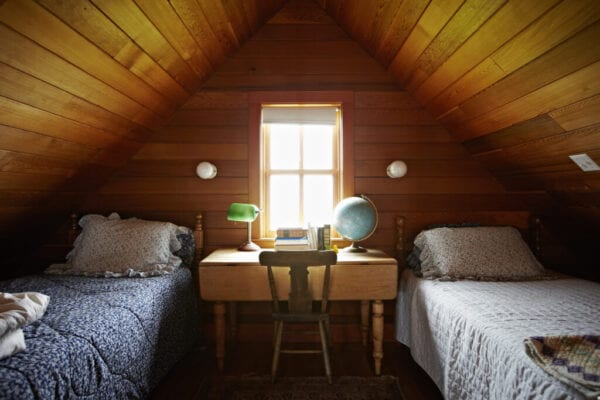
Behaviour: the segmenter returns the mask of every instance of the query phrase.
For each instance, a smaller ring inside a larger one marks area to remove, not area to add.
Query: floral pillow
[[[420,257],[421,249],[416,245],[414,245],[411,251],[406,258],[407,265],[411,268],[416,276],[422,276],[421,269],[421,262]],[[454,228],[473,227],[478,227],[482,224],[475,222],[462,222],[460,223],[441,223],[428,225],[424,230],[427,230],[444,227]]]
[[[422,276],[428,278],[463,279],[496,280],[516,280],[540,278],[545,275],[545,270],[536,259],[522,238],[518,230],[512,227],[463,227],[461,228],[437,228],[421,232],[415,239],[415,244],[421,251],[419,255]]]
[[[143,277],[168,274],[181,264],[182,260],[173,253],[181,249],[181,244],[176,235],[186,233],[184,229],[167,222],[149,221],[133,218],[123,220],[114,212],[108,217],[92,214],[81,217],[79,224],[83,229],[74,244],[74,248],[67,256],[67,264],[52,264],[45,272],[50,273],[113,277],[128,276],[138,276]]]

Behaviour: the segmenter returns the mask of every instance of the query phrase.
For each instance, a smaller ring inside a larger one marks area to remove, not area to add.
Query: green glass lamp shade
[[[256,205],[241,203],[232,203],[228,209],[227,218],[229,221],[248,222],[248,229],[247,231],[248,235],[247,240],[237,249],[241,251],[256,251],[260,250],[260,247],[251,241],[251,224],[257,217],[260,210]]]
[[[260,211],[258,207],[252,204],[238,203],[232,203],[229,208],[227,215],[227,219],[231,221],[246,222],[251,222],[255,220],[259,212]]]

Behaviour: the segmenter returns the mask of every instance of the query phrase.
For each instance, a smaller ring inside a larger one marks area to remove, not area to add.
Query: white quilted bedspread
[[[579,392],[550,376],[530,359],[525,352],[523,339],[533,336],[580,334],[600,334],[600,284],[577,279],[511,282],[492,282],[470,281],[443,282],[416,278],[409,269],[402,273],[396,311],[396,340],[410,347],[413,358],[431,377],[446,399],[502,400],[513,399],[579,399],[584,398]]]

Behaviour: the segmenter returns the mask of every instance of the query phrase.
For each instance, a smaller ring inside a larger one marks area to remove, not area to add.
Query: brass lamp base
[[[258,245],[250,241],[251,242],[244,242],[239,248],[238,246],[238,251],[259,251],[262,249]]]

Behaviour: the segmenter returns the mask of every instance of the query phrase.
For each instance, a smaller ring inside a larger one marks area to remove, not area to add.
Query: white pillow
[[[83,229],[75,241],[74,248],[67,256],[67,264],[52,264],[46,271],[47,273],[84,275],[114,277],[123,276],[152,276],[170,273],[181,264],[181,259],[173,254],[181,245],[176,235],[183,232],[176,225],[166,222],[149,221],[133,218],[122,220],[118,215],[113,213],[107,218],[100,215],[87,215],[81,218],[79,224]]]
[[[421,232],[415,239],[415,245],[421,249],[420,258],[423,277],[456,279],[509,280],[532,279],[544,275],[544,269],[535,258],[522,238],[518,230],[512,227],[462,227],[460,228],[437,228]]]

